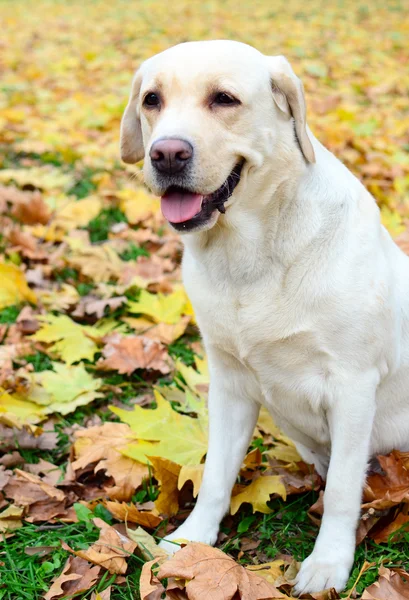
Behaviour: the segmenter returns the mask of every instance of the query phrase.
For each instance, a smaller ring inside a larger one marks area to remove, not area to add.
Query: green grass
[[[21,310],[21,307],[17,305],[13,305],[5,308],[0,311],[0,324],[11,324],[15,323],[19,314]]]
[[[140,256],[150,257],[150,253],[146,249],[135,244],[131,243],[120,255],[120,258],[125,261],[129,261],[136,260]]]
[[[99,214],[99,215],[90,221],[87,227],[90,235],[90,239],[92,243],[107,241],[109,232],[112,226],[118,223],[127,222],[125,214],[118,208],[112,207],[113,208],[103,209]]]
[[[0,560],[5,563],[1,568],[0,591],[0,600],[40,600],[49,588],[54,578],[60,574],[70,554],[61,548],[61,539],[74,549],[85,549],[99,538],[99,529],[85,519],[75,524],[67,524],[57,523],[56,525],[42,526],[27,524],[16,532],[13,537],[0,544]],[[141,560],[135,556],[131,556],[128,561],[127,581],[125,586],[114,586],[111,596],[112,600],[134,600],[138,597]],[[79,596],[84,599],[90,599],[93,591],[100,592],[113,583],[115,576],[106,571],[100,582],[85,593]],[[44,557],[38,555],[30,556],[25,553],[25,548],[50,546],[54,549]],[[111,514],[104,509],[108,515],[102,513],[101,509],[92,516],[108,519]]]

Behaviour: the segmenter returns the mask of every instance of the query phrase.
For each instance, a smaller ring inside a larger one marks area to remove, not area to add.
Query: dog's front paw
[[[350,563],[346,564],[340,560],[335,560],[313,552],[308,558],[303,561],[301,568],[295,580],[294,592],[298,595],[305,593],[313,593],[320,592],[326,589],[333,588],[338,592],[344,589],[349,577],[350,567]]]
[[[205,529],[192,526],[186,522],[174,532],[162,540],[159,544],[159,546],[171,555],[178,551],[182,543],[193,542],[200,542],[212,545],[217,541],[218,530],[211,528]]]

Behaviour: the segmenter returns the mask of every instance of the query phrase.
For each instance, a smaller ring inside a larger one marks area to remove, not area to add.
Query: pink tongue
[[[180,223],[189,220],[200,212],[203,198],[203,195],[186,192],[175,192],[163,195],[161,199],[161,207],[162,213],[169,222],[174,223]]]

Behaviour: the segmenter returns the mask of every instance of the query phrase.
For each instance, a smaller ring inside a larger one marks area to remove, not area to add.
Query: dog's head
[[[315,162],[314,151],[306,129],[306,111],[302,85],[283,56],[267,57],[251,47],[241,43],[228,41],[185,42],[155,56],[143,63],[134,78],[130,99],[124,114],[121,127],[121,156],[126,163],[134,163],[144,158],[145,181],[154,193],[162,197],[162,212],[173,227],[182,233],[212,228],[222,212],[232,204],[248,178],[269,159],[270,163],[295,147],[307,162]]]

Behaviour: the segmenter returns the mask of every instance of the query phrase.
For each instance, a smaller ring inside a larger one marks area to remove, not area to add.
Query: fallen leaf
[[[80,270],[84,276],[88,277],[97,283],[119,278],[124,267],[124,263],[119,257],[117,253],[107,244],[93,247],[91,246],[78,249],[67,259],[71,266]]]
[[[204,464],[197,465],[185,465],[181,468],[178,479],[178,489],[181,490],[183,486],[187,481],[191,481],[193,484],[193,496],[197,497],[200,489],[203,477],[204,469]]]
[[[154,529],[158,527],[162,521],[161,517],[149,511],[141,511],[133,504],[127,504],[124,502],[119,502],[105,501],[104,505],[116,519],[121,521],[138,524],[149,529]]]
[[[120,199],[120,208],[123,210],[130,224],[137,224],[160,212],[160,203],[159,199],[152,196],[147,193],[146,189],[142,188],[126,188],[116,192],[116,196]]]
[[[365,590],[362,595],[362,600],[402,600],[409,599],[409,574],[402,569],[391,569],[381,566],[379,570],[379,579]]]
[[[53,352],[68,364],[72,364],[83,359],[87,359],[92,361],[96,352],[98,351],[98,347],[91,337],[98,337],[101,333],[94,327],[80,325],[65,315],[57,315],[49,314],[39,317],[42,324],[41,328],[32,337],[34,340],[51,344],[50,349]]]
[[[55,362],[53,365],[53,371],[47,370],[37,373],[32,376],[32,384],[28,394],[28,399],[35,401],[38,405],[43,405],[45,414],[56,412],[64,415],[69,413],[79,406],[85,405],[97,398],[101,397],[102,394],[97,391],[101,386],[103,380],[93,377],[88,373],[82,365],[75,366]]]
[[[158,512],[165,515],[170,516],[177,514],[179,508],[178,493],[178,480],[181,467],[173,462],[161,457],[154,457],[150,456],[149,458],[153,466],[154,474],[155,478],[160,482],[160,493],[155,502],[155,506]]]
[[[246,565],[246,569],[250,570],[252,572],[257,574],[267,580],[270,584],[274,585],[277,579],[282,576],[283,572],[281,567],[285,564],[283,560],[279,559],[274,561],[262,564],[252,565]]]
[[[4,389],[0,388],[0,422],[12,427],[22,428],[26,424],[35,424],[45,419],[46,415],[44,407],[30,401],[16,393],[12,394],[7,393]]]
[[[256,600],[282,598],[286,597],[282,593],[264,579],[244,568],[220,550],[203,544],[191,543],[174,554],[172,558],[161,565],[157,576],[159,580],[172,577],[179,579],[184,586],[188,600],[201,600],[205,597],[210,597],[214,600],[248,599]]]
[[[95,196],[89,196],[89,197],[74,201],[68,202],[63,208],[56,212],[53,222],[54,226],[59,227],[65,231],[69,231],[78,227],[84,227],[94,218],[98,215],[102,208],[102,203],[100,199]]]
[[[114,334],[106,338],[107,342],[103,349],[103,353],[104,359],[101,359],[98,364],[100,368],[116,370],[120,373],[125,374],[130,374],[137,369],[151,369],[159,372],[163,374],[168,374],[171,370],[172,366],[172,362],[165,347],[160,343],[143,336],[132,336],[122,337],[118,334]]]
[[[195,418],[181,414],[172,409],[171,404],[163,398],[157,389],[154,393],[157,404],[157,409],[146,409],[135,405],[132,411],[127,411],[111,405],[110,409],[129,425],[138,443],[131,443],[120,451],[124,454],[141,462],[147,462],[147,456],[159,456],[181,465],[195,465],[200,464],[201,460],[207,451],[207,415],[203,414]]]
[[[262,476],[257,479],[253,480],[243,491],[231,498],[230,510],[232,515],[236,514],[242,503],[250,503],[253,508],[253,512],[261,512],[265,514],[268,514],[272,512],[267,503],[270,499],[270,495],[275,494],[280,495],[285,501],[286,497],[286,489],[279,476]]]
[[[84,559],[70,556],[65,565],[62,572],[54,581],[48,592],[44,596],[44,600],[59,600],[64,597],[71,596],[88,591],[97,581],[100,575],[101,567],[97,566],[92,566]]]
[[[129,312],[138,313],[150,316],[153,320],[159,323],[175,324],[179,322],[181,318],[187,302],[187,297],[184,290],[181,288],[175,292],[166,296],[162,294],[151,294],[145,290],[141,290],[138,302],[129,302],[128,307]]]
[[[167,558],[168,556],[165,550],[164,550],[158,546],[154,538],[139,526],[136,530],[126,529],[128,535],[137,545],[139,552],[145,560],[150,560],[153,558],[155,558],[157,562]]]
[[[23,301],[27,301],[33,304],[37,301],[35,293],[28,287],[23,274],[17,267],[11,264],[7,264],[0,263],[0,276],[1,280],[0,297],[0,310],[8,306],[18,304]]]
[[[72,464],[74,471],[83,469],[89,465],[94,465],[94,471],[98,472],[104,469],[114,480],[115,486],[105,487],[106,494],[113,499],[129,501],[135,492],[149,472],[147,466],[121,454],[121,449],[127,445],[129,439],[134,437],[128,425],[120,423],[108,423],[75,432],[76,440],[74,446],[75,459]]]
[[[142,568],[140,579],[140,594],[141,600],[161,600],[165,591],[164,587],[152,570],[152,567],[158,563],[158,560],[156,558],[145,563]]]
[[[22,517],[24,510],[22,507],[15,506],[10,504],[5,510],[0,513],[0,534],[1,534],[13,531],[22,527]]]
[[[100,519],[96,518],[92,520],[100,529],[100,538],[86,550],[79,550],[75,551],[62,541],[62,547],[77,556],[102,567],[106,569],[111,573],[125,574],[127,567],[127,560],[136,548],[137,544]]]

